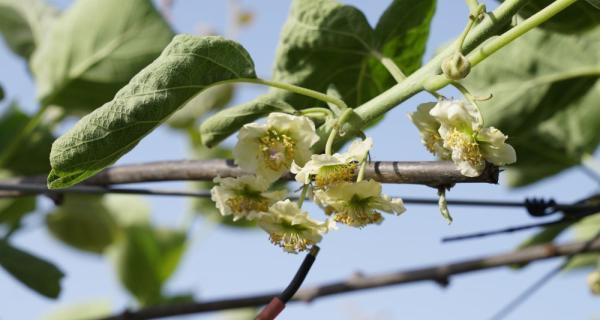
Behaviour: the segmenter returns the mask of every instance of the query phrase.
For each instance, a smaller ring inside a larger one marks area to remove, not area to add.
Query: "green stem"
[[[470,13],[471,15],[475,15],[480,5],[478,2],[478,0],[466,0],[466,3],[469,8]]]
[[[514,41],[527,32],[545,22],[578,0],[556,0],[551,4],[522,22],[508,31],[484,44],[472,52],[467,56],[472,68],[500,49]],[[438,90],[449,84],[451,80],[439,75],[433,77],[424,84],[428,90]]]
[[[338,98],[327,95],[320,92],[291,84],[273,81],[256,78],[257,79],[249,78],[240,78],[229,81],[224,82],[237,82],[259,84],[281,89],[295,93],[313,98],[327,103],[331,103],[337,106],[342,110],[349,108],[344,101]]]
[[[0,156],[0,168],[7,164],[6,163],[13,156],[15,151],[24,143],[24,139],[28,137],[39,124],[43,118],[45,112],[48,108],[48,106],[41,106],[38,110],[29,120],[25,126],[12,140],[8,147],[4,150]]]
[[[303,203],[305,199],[307,196],[308,191],[309,187],[309,184],[304,184],[302,190],[301,194],[297,202],[297,204],[298,208],[302,208]]]
[[[382,55],[380,52],[374,50],[370,52],[372,56],[373,56],[380,61],[380,62],[387,70],[392,76],[396,82],[400,82],[407,78],[406,77],[406,76],[395,62],[390,58]]]
[[[343,111],[333,128],[328,137],[325,148],[325,154],[328,155],[332,155],[332,151],[334,142],[336,137],[337,136],[340,129],[343,125],[349,118],[352,114],[353,110],[348,108]]]
[[[364,178],[367,162],[368,156],[368,152],[367,152],[361,161],[359,171],[357,177],[356,182],[359,182],[363,180]]]
[[[327,118],[333,118],[334,116],[333,112],[329,109],[325,108],[315,107],[313,108],[308,108],[300,110],[299,109],[300,114],[304,115],[315,114],[321,114],[325,116]]]
[[[455,46],[450,46],[437,55],[421,68],[410,75],[402,82],[396,85],[355,109],[358,116],[363,119],[363,123],[368,123],[380,116],[424,89],[423,82],[439,72],[442,61],[448,56],[454,52]],[[510,20],[529,0],[505,0],[502,4],[497,7],[492,13],[488,13],[485,18],[474,27],[465,39],[463,46],[463,52],[467,53],[472,50],[507,24]],[[325,135],[329,132],[323,132]]]
[[[471,30],[474,25],[476,20],[476,16],[474,15],[472,10],[469,16],[468,23],[456,42],[456,49],[455,47],[456,52],[461,53],[462,51],[462,47],[468,34]]]

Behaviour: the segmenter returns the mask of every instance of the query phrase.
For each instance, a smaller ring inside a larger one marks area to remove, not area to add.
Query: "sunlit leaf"
[[[145,136],[167,119],[190,99],[209,87],[220,82],[242,78],[255,78],[254,65],[248,53],[238,43],[218,37],[198,37],[187,35],[180,35],[175,37],[159,58],[134,77],[131,82],[119,91],[114,99],[80,120],[74,127],[54,142],[50,158],[53,167],[48,179],[49,188],[64,188],[77,183],[95,174],[113,163],[130,150]]]
[[[186,129],[196,124],[201,116],[210,111],[217,111],[221,109],[230,102],[234,95],[235,86],[231,84],[224,84],[209,88],[193,98],[169,118],[167,122],[171,127],[179,129]]]
[[[45,38],[47,33],[50,29],[58,16],[58,11],[43,0],[0,0],[0,32],[9,48],[15,53],[28,60],[36,49]]]
[[[382,54],[394,61],[405,74],[410,74],[420,65],[429,31],[429,27],[435,8],[435,0],[412,1],[408,0],[394,0],[382,15],[374,30],[369,24],[363,13],[357,8],[339,3],[333,0],[294,0],[288,18],[283,28],[277,50],[273,79],[324,92],[333,85],[346,103],[351,107],[355,107],[379,94],[395,84],[395,80],[378,60],[378,54]],[[202,125],[203,143],[208,146],[213,146],[239,129],[242,125],[266,114],[264,99],[274,101],[283,100],[297,109],[319,106],[326,106],[323,102],[304,96],[280,90],[274,90],[266,96],[242,105],[245,111],[246,117],[237,122],[215,128],[212,118],[234,118],[238,110],[234,108],[226,109],[209,119]]]
[[[49,35],[32,57],[32,70],[37,85],[38,99],[45,105],[58,105],[70,110],[76,109],[86,112],[93,110],[110,100],[120,88],[127,84],[132,77],[156,58],[173,37],[173,33],[167,23],[157,11],[150,0],[81,0],[75,2],[55,23]]]
[[[100,300],[98,301],[93,301],[61,306],[42,318],[44,320],[85,320],[105,317],[110,315],[111,311],[111,302]]]

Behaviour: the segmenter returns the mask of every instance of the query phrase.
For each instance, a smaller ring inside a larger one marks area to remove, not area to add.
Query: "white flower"
[[[294,253],[307,250],[311,246],[321,241],[323,235],[331,229],[335,228],[334,222],[330,220],[326,222],[319,222],[310,218],[308,214],[300,209],[296,203],[286,199],[287,200],[277,202],[270,207],[268,214],[261,216],[258,221],[258,225],[269,234],[272,243],[281,247],[287,252]]]
[[[246,171],[253,172],[270,181],[276,180],[284,173],[289,170],[293,161],[301,165],[310,159],[311,153],[310,148],[319,139],[316,133],[314,124],[309,118],[302,116],[295,116],[283,113],[271,113],[267,118],[267,124],[259,124],[253,123],[244,125],[240,130],[238,136],[238,141],[233,151],[236,164]]]
[[[368,224],[375,223],[380,223],[383,219],[382,215],[377,211],[400,214],[406,210],[401,199],[397,198],[393,199],[385,195],[381,195],[381,184],[373,180],[363,181],[354,183],[344,182],[331,186],[326,190],[316,190],[314,195],[316,203],[325,208],[327,214],[332,215],[334,220],[355,227],[362,227]]]
[[[451,152],[443,147],[443,140],[438,131],[440,127],[440,123],[432,116],[430,115],[430,111],[435,105],[435,103],[425,103],[419,105],[416,112],[410,113],[408,115],[412,122],[418,129],[421,136],[422,142],[425,146],[427,150],[438,157],[443,160],[447,160],[451,159]]]
[[[259,177],[247,175],[236,178],[226,178],[216,177],[213,181],[217,184],[211,190],[211,198],[215,203],[220,212],[223,216],[232,215],[234,221],[244,218],[252,220],[266,213],[272,204],[284,198],[287,194],[287,190],[267,191],[270,186],[269,182]]]
[[[312,155],[310,160],[302,167],[299,166],[294,162],[290,171],[296,174],[295,178],[299,183],[308,184],[314,179],[316,186],[323,187],[343,181],[352,181],[355,175],[358,165],[365,157],[374,144],[371,138],[367,138],[364,140],[355,140],[350,146],[347,152],[341,154],[337,153],[332,155],[321,154],[317,155]]]
[[[451,158],[464,175],[472,177],[480,175],[484,168],[486,161],[496,165],[504,165],[516,162],[516,153],[513,147],[505,143],[507,136],[497,129],[492,127],[482,127],[482,117],[476,107],[469,103],[459,100],[440,100],[430,111],[430,115],[437,119],[440,124],[438,131],[443,141],[443,147],[451,151]]]

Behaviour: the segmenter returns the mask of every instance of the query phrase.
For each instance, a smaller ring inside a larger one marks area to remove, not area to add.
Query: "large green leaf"
[[[46,224],[51,234],[66,244],[78,249],[94,253],[102,253],[108,246],[114,242],[118,234],[119,228],[115,219],[103,202],[103,197],[95,195],[84,195],[70,194],[65,197],[65,201],[53,211],[46,216]],[[126,206],[120,209],[125,215],[128,210]]]
[[[48,37],[32,57],[32,69],[38,88],[38,99],[45,105],[57,105],[69,109],[78,109],[86,112],[95,109],[111,99],[118,90],[125,85],[133,76],[157,57],[173,36],[171,29],[154,7],[150,0],[81,0],[74,3],[55,23]]]
[[[5,224],[11,227],[19,227],[22,219],[26,214],[30,213],[35,210],[36,206],[36,198],[33,196],[28,196],[26,197],[19,197],[3,199],[0,199],[0,224]]]
[[[375,29],[370,26],[363,13],[357,8],[341,4],[334,0],[294,0],[292,5],[288,19],[283,28],[277,50],[273,80],[290,83],[325,93],[330,87],[335,87],[344,101],[351,107],[355,107],[379,94],[395,84],[395,80],[376,58],[381,54],[393,60],[405,74],[409,74],[420,66],[429,31],[429,27],[435,8],[435,0],[396,0],[392,2],[380,19]],[[233,123],[228,127],[215,128],[214,124],[208,121],[202,127],[203,143],[208,146],[214,145],[228,136],[221,133],[231,134],[236,131],[246,122],[240,121]],[[275,89],[267,97],[272,101],[283,100],[297,109],[318,106],[326,106],[323,102],[307,97]],[[265,98],[261,98],[243,105],[246,110],[254,110],[254,114],[242,120],[250,121],[266,113],[262,104]],[[212,117],[217,118],[235,117],[236,109],[231,107]],[[220,133],[214,135],[213,130]]]
[[[466,82],[469,88],[478,94],[492,93],[495,98],[481,103],[486,124],[496,126],[510,136],[509,141],[517,150],[517,163],[509,168],[509,184],[516,186],[522,186],[557,173],[570,166],[579,164],[583,155],[594,151],[600,141],[600,115],[597,111],[597,105],[600,101],[600,82],[597,81],[600,73],[600,26],[583,34],[575,35],[564,35],[541,30],[533,30],[476,67],[469,76]]]
[[[50,298],[57,298],[61,290],[60,280],[65,276],[55,265],[47,261],[17,248],[4,241],[0,241],[0,265],[10,274],[25,285],[40,294]]]
[[[132,225],[126,229],[125,238],[113,248],[112,254],[115,262],[119,278],[126,289],[134,295],[140,304],[145,305],[157,304],[163,300],[163,285],[175,270],[180,260],[185,248],[186,239],[183,233],[171,230],[157,230],[148,225]]]
[[[224,81],[242,78],[255,78],[254,65],[248,53],[238,43],[218,37],[198,37],[187,35],[180,35],[175,37],[159,58],[134,77],[129,84],[120,90],[114,99],[80,120],[73,128],[54,143],[50,157],[52,170],[48,178],[49,188],[61,188],[73,185],[93,175],[113,163],[130,150],[142,139],[197,94],[211,86]]]
[[[201,116],[210,111],[217,111],[221,109],[230,102],[234,95],[235,89],[234,85],[230,84],[222,84],[209,88],[196,96],[168,119],[167,123],[172,127],[178,129],[186,129],[196,124]]]
[[[597,0],[588,0],[584,1],[577,1],[540,26],[542,28],[562,33],[573,33],[585,31],[600,24],[600,8]],[[527,18],[543,9],[555,1],[553,0],[534,0],[529,2],[520,10],[519,15],[525,18]]]
[[[58,15],[58,11],[43,0],[0,0],[0,30],[7,44],[13,52],[28,60],[36,49],[44,39],[47,33],[51,28]]]
[[[41,123],[35,128],[31,134],[24,138],[24,140],[12,154],[5,161],[3,167],[15,173],[24,175],[45,174],[50,170],[49,155],[54,138],[48,127]],[[16,103],[12,103],[9,107],[0,117],[0,152],[6,150],[11,144],[18,133],[25,128],[31,119],[31,117],[22,111]]]

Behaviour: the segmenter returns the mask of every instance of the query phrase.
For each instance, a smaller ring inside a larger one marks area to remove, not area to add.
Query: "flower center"
[[[330,165],[321,167],[318,172],[315,176],[315,182],[316,186],[322,188],[337,183],[346,181],[348,182],[352,182],[356,173],[356,170],[358,166],[358,162],[351,162],[347,164]]]
[[[461,160],[469,163],[470,165],[475,166],[479,165],[484,160],[483,156],[480,151],[479,146],[476,140],[472,137],[454,128],[452,132],[446,137],[445,142],[450,149],[457,151]]]
[[[275,245],[279,246],[290,252],[296,252],[303,251],[307,250],[308,246],[314,244],[313,242],[302,235],[303,230],[304,231],[308,229],[301,225],[293,225],[288,221],[283,221],[279,223],[282,230],[278,232],[270,232],[269,237],[270,241]]]
[[[232,211],[242,214],[254,211],[263,212],[267,212],[269,208],[269,202],[266,198],[260,197],[254,198],[240,195],[229,198],[226,203]]]
[[[370,198],[362,198],[356,195],[354,195],[343,207],[337,208],[329,207],[325,209],[326,214],[330,215],[333,214],[333,219],[338,222],[357,227],[362,227],[368,224],[381,222],[383,219],[382,215],[378,212],[369,207]]]
[[[263,136],[259,138],[259,148],[262,153],[267,166],[268,167],[273,170],[278,171],[284,168],[289,168],[294,157],[295,140],[284,133],[281,133],[273,129],[269,129]]]

